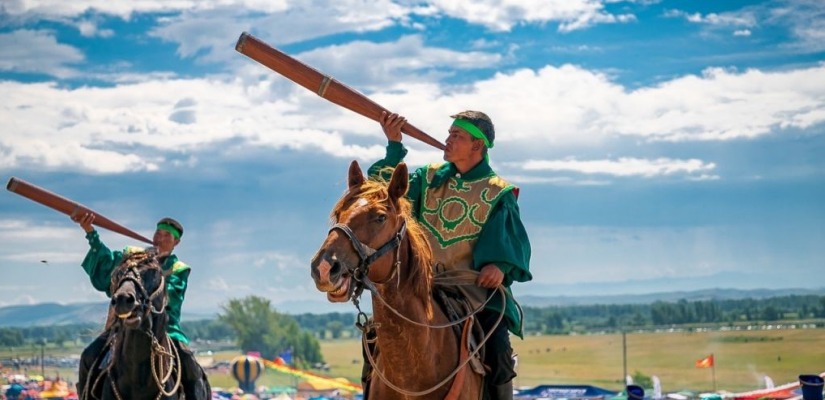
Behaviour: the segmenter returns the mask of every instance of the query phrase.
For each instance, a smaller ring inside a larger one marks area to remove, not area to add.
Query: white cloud
[[[175,0],[119,1],[97,0],[74,1],[48,0],[22,1],[18,0],[4,5],[4,11],[14,17],[24,19],[37,17],[55,19],[73,18],[92,12],[128,19],[139,13],[187,13],[186,21],[172,16],[167,27],[159,30],[163,36],[170,35],[188,43],[181,53],[186,54],[198,40],[193,34],[189,40],[181,33],[187,32],[191,34],[211,27],[221,30],[231,24],[237,29],[239,21],[235,15],[245,15],[248,22],[243,25],[258,27],[271,33],[298,37],[309,34],[313,37],[339,32],[340,26],[355,31],[373,30],[395,22],[414,27],[409,16],[416,15],[433,17],[441,13],[495,30],[506,31],[519,24],[558,22],[560,31],[567,32],[603,23],[624,23],[636,20],[633,14],[613,14],[605,10],[605,0],[432,0],[424,3],[408,0],[380,0],[365,2],[361,0],[315,1],[222,0],[218,1]]]
[[[489,110],[501,134],[498,141],[532,151],[546,144],[558,147],[574,144],[596,146],[607,138],[626,136],[670,141],[721,140],[752,138],[789,129],[808,129],[825,121],[825,66],[770,72],[751,70],[740,72],[711,67],[700,76],[690,75],[632,90],[613,82],[609,76],[572,65],[510,71],[460,87],[438,86],[440,76],[465,68],[488,67],[500,62],[500,55],[478,52],[465,53],[425,46],[421,37],[413,34],[385,44],[361,41],[304,52],[298,56],[353,87],[374,89],[370,96],[383,106],[408,116],[412,123],[441,139],[448,115],[463,108]],[[6,96],[0,108],[0,127],[9,134],[0,139],[0,167],[36,166],[47,169],[65,168],[102,173],[157,170],[163,162],[195,166],[199,149],[218,143],[232,143],[236,149],[247,145],[319,150],[342,158],[373,159],[383,153],[380,140],[363,145],[346,137],[380,134],[375,123],[338,108],[254,62],[248,62],[232,77],[218,76],[195,79],[177,79],[170,74],[104,76],[121,84],[110,87],[67,88],[51,83],[0,82],[0,87]],[[11,41],[13,36],[61,47],[47,31],[17,31],[0,37]],[[6,69],[38,64],[37,53],[9,54]],[[412,159],[433,155],[413,145]],[[65,57],[53,64],[61,65],[83,56]]]
[[[825,104],[820,100],[825,94],[825,65],[802,69],[767,72],[753,69],[742,72],[708,68],[702,76],[688,75],[655,85],[631,90],[613,82],[605,75],[570,65],[559,67],[547,66],[536,71],[523,69],[474,83],[469,89],[447,92],[448,88],[441,88],[425,85],[409,87],[407,93],[381,96],[389,104],[404,104],[437,122],[442,121],[446,110],[454,110],[458,107],[489,111],[499,132],[507,132],[496,139],[522,151],[537,152],[548,146],[558,148],[574,144],[595,146],[609,138],[623,136],[666,141],[713,141],[754,138],[770,134],[809,129],[825,122]]]
[[[288,0],[243,0],[221,1],[177,0],[152,0],[130,1],[95,0],[72,1],[52,0],[12,0],[3,4],[3,10],[13,16],[33,16],[49,18],[68,17],[74,17],[91,12],[114,15],[126,19],[137,13],[149,13],[172,12],[190,10],[211,10],[227,6],[264,12],[280,10],[286,7]]]
[[[812,53],[825,49],[825,3],[818,0],[782,0],[778,1],[748,5],[738,10],[724,13],[690,13],[679,10],[668,10],[664,16],[682,18],[692,23],[700,24],[711,29],[739,28],[733,31],[733,36],[752,36],[754,29],[765,29],[769,28],[785,30],[791,35],[791,40],[780,45],[781,48],[790,49],[796,52]]]
[[[636,135],[671,141],[698,140],[724,140],[753,138],[790,129],[806,129],[825,122],[825,104],[821,100],[825,90],[825,64],[815,67],[784,71],[767,72],[753,69],[742,72],[713,68],[705,70],[702,76],[686,76],[649,88],[643,88],[627,94],[617,106],[617,113],[611,124],[619,134]]]
[[[217,143],[232,143],[226,154],[249,145],[317,151],[340,157],[370,160],[382,155],[383,141],[371,138],[366,146],[348,137],[381,135],[378,124],[337,107],[259,66],[249,65],[235,77],[213,77],[194,79],[157,79],[99,88],[90,87],[68,88],[48,83],[0,82],[0,90],[6,95],[0,109],[0,129],[13,133],[0,137],[0,162],[6,167],[62,168],[101,173],[157,170],[163,162],[197,163],[198,150]],[[542,146],[597,145],[606,139],[623,136],[668,141],[710,141],[752,138],[788,130],[805,130],[825,122],[825,65],[792,70],[776,71],[707,69],[702,76],[688,75],[652,86],[628,90],[602,74],[570,65],[533,70],[522,69],[456,88],[427,83],[399,83],[385,91],[370,94],[377,103],[406,115],[412,123],[438,139],[443,139],[449,115],[464,108],[489,111],[500,133],[498,142],[509,143],[507,147],[535,158]],[[362,46],[351,50],[354,59],[363,59],[374,47]],[[437,53],[434,49],[413,51],[413,55]],[[507,161],[507,154],[497,153],[498,160]],[[344,63],[335,68],[348,69]]]
[[[446,14],[454,18],[463,19],[469,22],[483,25],[493,30],[502,31],[509,31],[517,24],[559,22],[559,31],[568,32],[603,23],[624,23],[634,21],[636,16],[629,14],[612,14],[604,10],[604,2],[596,0],[547,0],[543,1],[523,0],[433,0],[431,3]]]
[[[63,78],[76,76],[77,72],[70,65],[82,62],[85,58],[81,51],[71,46],[58,43],[52,32],[43,30],[31,30],[25,29],[0,34],[0,71],[35,73],[42,73]]]
[[[99,29],[98,25],[96,21],[89,20],[77,21],[77,28],[81,35],[85,37],[97,37],[108,38],[114,36],[114,31],[110,29]]]
[[[284,6],[262,10],[225,5],[219,9],[190,11],[160,20],[160,26],[151,31],[150,35],[179,44],[178,54],[183,57],[197,57],[202,61],[239,62],[239,56],[234,50],[234,43],[243,31],[247,31],[272,45],[277,46],[347,32],[366,32],[380,30],[405,20],[412,10],[398,5],[388,0],[365,2],[357,0],[330,2],[319,1],[309,2],[296,1]]]
[[[765,10],[766,19],[769,23],[788,28],[796,41],[787,45],[796,51],[813,52],[822,51],[825,47],[825,3],[817,0],[787,0],[780,3],[778,7]]]
[[[707,24],[711,25],[732,26],[752,27],[756,25],[756,21],[754,16],[749,14],[731,13],[721,13],[723,14],[710,13],[703,15],[698,13],[684,15],[687,20],[691,22]]]
[[[420,35],[403,36],[394,42],[380,43],[357,41],[317,49],[299,54],[297,58],[322,71],[341,71],[335,75],[336,79],[355,87],[372,90],[390,87],[400,82],[407,84],[411,83],[436,81],[444,76],[458,73],[462,70],[494,67],[503,58],[498,54],[476,51],[462,52],[441,48],[427,47]]]
[[[712,163],[707,163],[697,159],[679,160],[664,158],[652,159],[626,158],[620,158],[616,160],[578,160],[574,159],[554,160],[528,160],[519,166],[524,170],[531,171],[574,172],[591,175],[598,174],[617,176],[621,177],[638,176],[649,178],[660,176],[683,175],[703,175],[714,170],[716,166]]]

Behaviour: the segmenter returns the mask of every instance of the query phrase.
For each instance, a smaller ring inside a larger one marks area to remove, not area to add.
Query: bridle
[[[130,260],[123,270],[118,273],[116,277],[113,273],[112,289],[111,293],[116,293],[125,282],[132,281],[139,295],[137,301],[142,314],[146,314],[147,309],[154,314],[159,314],[164,312],[168,300],[164,295],[163,299],[163,303],[159,309],[154,306],[156,298],[163,295],[165,288],[165,281],[167,273],[161,273],[161,277],[160,282],[155,290],[150,295],[146,289],[143,280],[140,274],[139,268],[150,256],[148,255],[134,260]]]
[[[386,242],[377,249],[373,249],[358,239],[352,230],[348,225],[341,223],[337,223],[330,228],[329,233],[337,230],[347,237],[356,251],[358,256],[358,265],[354,267],[346,263],[344,264],[355,282],[355,286],[351,298],[358,308],[360,315],[362,313],[358,304],[358,299],[361,295],[365,287],[371,282],[368,277],[370,266],[382,256],[395,249],[396,255],[389,277],[384,281],[389,281],[398,274],[398,270],[401,262],[400,251],[400,245],[406,235],[406,220],[402,219],[401,225],[394,235]]]

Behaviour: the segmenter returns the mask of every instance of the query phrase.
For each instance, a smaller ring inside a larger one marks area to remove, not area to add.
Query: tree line
[[[706,324],[713,325],[734,325],[738,324],[804,321],[820,321],[825,319],[825,296],[809,295],[792,295],[762,299],[741,299],[689,301],[683,300],[672,302],[657,301],[649,304],[606,304],[544,307],[540,308],[524,307],[525,323],[525,332],[530,333],[562,334],[573,332],[584,332],[602,330],[614,330],[630,328],[647,328]]]
[[[699,324],[722,325],[803,321],[811,321],[825,327],[825,296],[807,295],[792,295],[762,299],[711,300],[666,302],[659,301],[648,304],[605,304],[537,307],[524,307],[526,334],[564,334],[574,332],[582,333],[595,331],[695,325]],[[288,315],[280,312],[264,297],[251,296],[241,299],[232,299],[222,307],[222,311],[216,319],[182,322],[183,329],[194,342],[229,342],[243,352],[256,351],[269,360],[287,352],[291,353],[296,363],[302,367],[323,361],[318,340],[356,337],[360,334],[354,326],[355,313],[339,313]],[[0,328],[0,347],[33,348],[47,343],[53,346],[89,343],[101,330],[102,325],[90,324]]]

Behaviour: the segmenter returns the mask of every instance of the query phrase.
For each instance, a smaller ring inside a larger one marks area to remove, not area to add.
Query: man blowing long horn
[[[443,157],[446,163],[426,165],[411,174],[407,196],[411,203],[413,215],[425,229],[437,264],[436,271],[455,269],[467,269],[479,272],[474,286],[459,286],[463,294],[476,309],[482,305],[490,292],[501,285],[505,286],[506,298],[494,297],[477,316],[485,332],[494,331],[486,344],[484,362],[491,370],[485,378],[485,390],[490,400],[513,399],[512,380],[516,375],[509,332],[523,338],[522,313],[509,288],[513,282],[526,282],[532,279],[529,267],[531,249],[527,233],[522,223],[517,202],[518,189],[498,176],[489,165],[488,150],[493,147],[495,138],[494,124],[486,114],[476,111],[465,111],[452,116],[453,122],[449,128]],[[386,157],[370,167],[369,174],[374,177],[399,164],[407,152],[401,141],[401,128],[406,122],[405,117],[384,112],[379,120],[388,142]],[[496,325],[503,306],[506,316],[500,325]]]
[[[183,227],[179,222],[171,218],[163,218],[157,223],[152,242],[163,271],[168,274],[166,281],[168,302],[166,308],[168,319],[166,331],[179,352],[181,363],[181,382],[186,398],[197,400],[212,398],[205,373],[188,346],[189,340],[180,327],[181,310],[188,284],[188,279],[191,269],[188,265],[179,260],[173,251],[180,242],[183,232]],[[128,246],[122,251],[112,251],[101,241],[98,233],[92,226],[96,215],[88,211],[71,216],[72,220],[80,225],[86,234],[90,247],[88,252],[82,263],[83,270],[89,275],[93,287],[111,297],[110,284],[113,272],[130,253],[148,250],[140,247]],[[82,352],[78,380],[78,394],[82,396],[93,364],[108,350],[108,332],[103,332]]]

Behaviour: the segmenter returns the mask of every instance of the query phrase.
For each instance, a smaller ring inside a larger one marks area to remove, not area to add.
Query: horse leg
[[[173,339],[172,342],[177,348],[180,360],[181,388],[178,390],[184,392],[186,400],[206,400],[211,399],[211,388],[209,384],[205,373],[192,352],[185,344]]]
[[[100,365],[105,351],[109,333],[105,332],[100,335],[90,344],[82,352],[79,364],[77,387],[77,393],[80,399],[90,398],[90,396],[85,396],[84,390],[93,391],[94,378],[100,373],[91,370],[96,366]]]

